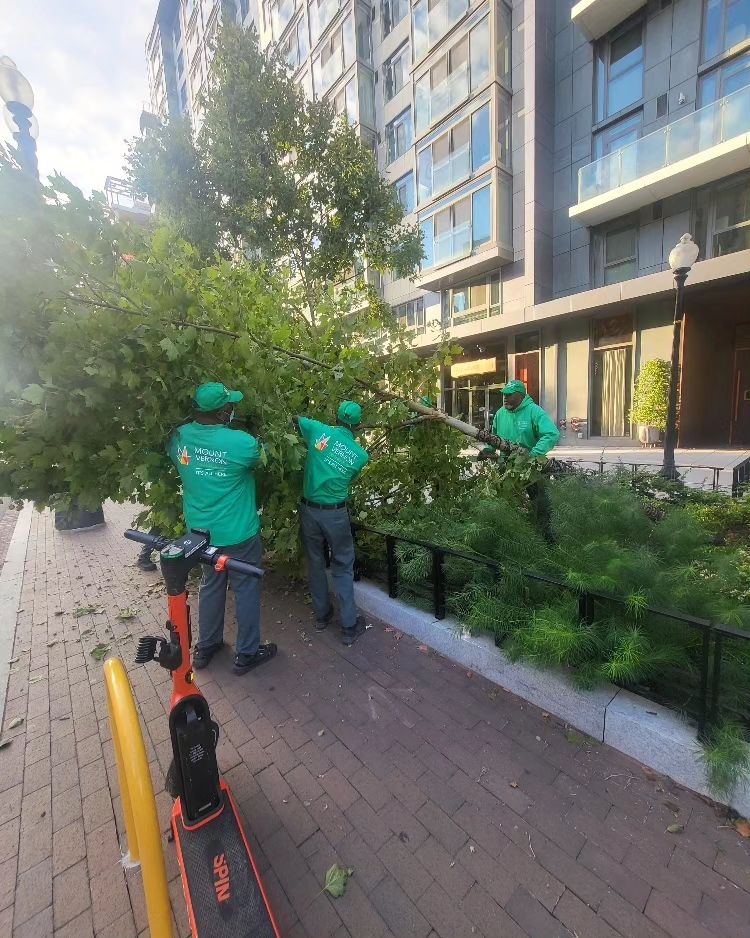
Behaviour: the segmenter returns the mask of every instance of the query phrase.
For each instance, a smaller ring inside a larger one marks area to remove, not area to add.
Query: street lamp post
[[[681,333],[684,310],[684,293],[686,281],[692,267],[698,258],[699,248],[693,240],[691,234],[684,234],[669,256],[669,263],[675,279],[676,295],[673,328],[673,337],[668,407],[663,462],[661,473],[665,478],[672,479],[676,478],[675,452],[677,441],[677,402],[679,385],[680,363]]]
[[[38,133],[38,124],[33,114],[34,96],[30,83],[17,68],[12,59],[4,55],[0,60],[0,97],[5,102],[4,117],[7,125],[11,131],[16,142],[19,166],[34,179],[39,178],[36,144]]]

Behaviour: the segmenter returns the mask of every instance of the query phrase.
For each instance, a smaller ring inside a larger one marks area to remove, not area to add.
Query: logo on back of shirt
[[[315,441],[315,446],[316,450],[323,452],[329,447],[330,436],[322,435]]]
[[[181,465],[188,466],[191,458],[185,445],[179,454],[179,461]]]

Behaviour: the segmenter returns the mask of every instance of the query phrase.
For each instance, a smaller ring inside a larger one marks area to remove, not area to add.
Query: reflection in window
[[[414,196],[413,173],[410,172],[397,180],[394,186],[398,199],[402,206],[405,214],[410,214],[414,209]]]
[[[424,299],[420,296],[419,298],[394,306],[392,310],[394,316],[402,327],[408,329],[413,329],[418,333],[425,332],[425,322]]]
[[[472,170],[475,171],[489,161],[491,156],[489,106],[488,102],[471,116],[471,150]]]
[[[487,186],[472,194],[472,246],[475,248],[491,240],[491,188]]]
[[[703,31],[703,60],[709,60],[747,39],[750,34],[750,0],[706,0],[705,7]]]
[[[488,77],[490,69],[490,21],[488,16],[470,32],[471,50],[471,91],[476,90]]]
[[[405,85],[408,73],[409,48],[408,43],[397,50],[384,64],[385,96],[386,101],[391,100]]]
[[[424,238],[425,258],[422,263],[423,269],[457,260],[471,254],[472,250],[493,239],[492,187],[488,185],[458,200],[438,211],[421,225]]]
[[[637,277],[638,272],[637,247],[638,229],[634,226],[608,232],[604,239],[604,284],[612,284]]]
[[[643,51],[643,25],[641,21],[615,34],[612,38],[602,41],[597,51],[596,68],[596,89],[597,119],[601,120],[612,115],[637,102],[643,97],[644,60]]]
[[[731,187],[718,190],[716,194],[716,202],[714,228],[713,251],[714,256],[719,256],[750,248],[750,182],[746,179],[740,183]]]
[[[408,108],[386,126],[387,150],[387,162],[391,163],[406,152],[412,144],[413,133],[412,128],[411,109]]]
[[[709,104],[750,85],[750,53],[745,53],[711,72],[700,79],[699,92],[699,107]]]
[[[382,0],[383,37],[387,36],[396,25],[401,21],[408,11],[409,5],[407,0]]]

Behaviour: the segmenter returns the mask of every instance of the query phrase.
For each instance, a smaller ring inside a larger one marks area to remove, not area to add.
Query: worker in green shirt
[[[300,512],[302,536],[307,558],[309,583],[317,630],[325,629],[333,617],[326,571],[324,548],[327,542],[331,553],[331,571],[334,588],[339,601],[343,643],[351,646],[365,630],[364,622],[358,615],[354,599],[353,581],[355,552],[347,503],[351,484],[368,462],[369,454],[355,441],[354,432],[361,422],[362,408],[354,401],[345,401],[338,407],[336,427],[305,417],[295,417],[294,422],[308,449],[304,472],[303,496]]]
[[[254,471],[260,460],[261,448],[253,436],[241,430],[230,428],[236,404],[244,398],[241,392],[228,390],[222,383],[211,382],[201,385],[194,394],[195,420],[177,428],[170,439],[168,450],[182,481],[184,519],[188,530],[196,528],[210,531],[211,543],[228,556],[259,567],[262,555]],[[233,672],[242,675],[276,656],[276,644],[260,642],[260,578],[233,572],[218,572],[206,566],[199,594],[199,639],[194,652],[193,667],[199,669],[206,667],[215,653],[223,646],[225,606],[228,577],[234,593],[237,619],[237,636]]]
[[[517,379],[506,384],[502,391],[504,405],[494,415],[491,432],[505,441],[506,445],[500,449],[500,454],[507,455],[513,446],[527,450],[531,456],[546,456],[559,440],[560,434],[558,428],[542,407],[535,403],[527,393],[525,384]],[[496,454],[495,447],[487,446],[481,455],[485,458],[491,457]]]

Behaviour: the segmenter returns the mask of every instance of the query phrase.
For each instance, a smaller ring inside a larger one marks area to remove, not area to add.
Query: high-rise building
[[[324,96],[359,129],[425,240],[425,256],[417,282],[383,277],[384,296],[426,350],[446,328],[465,350],[444,376],[443,403],[448,411],[487,427],[507,378],[522,377],[532,393],[562,425],[579,424],[588,437],[620,438],[632,435],[629,413],[634,378],[645,360],[671,357],[674,288],[667,257],[683,233],[691,232],[701,251],[689,278],[682,346],[680,445],[692,446],[750,445],[750,0],[512,0],[349,0],[262,0],[257,8],[247,1],[223,6],[224,14],[256,25],[263,45],[282,48],[292,73],[309,95]],[[199,121],[195,101],[211,63],[207,44],[218,22],[220,4],[205,0],[163,0],[147,47],[154,109],[161,114],[187,112]]]

